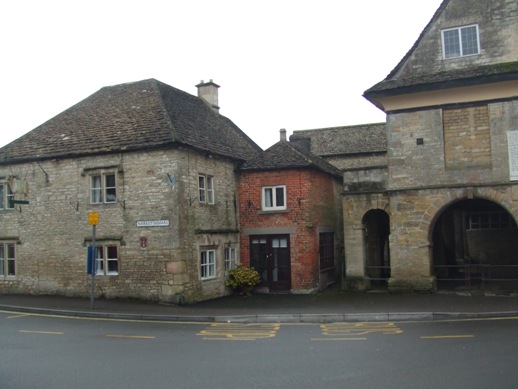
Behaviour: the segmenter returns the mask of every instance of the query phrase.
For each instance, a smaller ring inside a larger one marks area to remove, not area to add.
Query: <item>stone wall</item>
[[[225,294],[223,264],[223,245],[230,241],[238,247],[234,166],[231,162],[185,150],[163,150],[31,163],[0,168],[0,177],[13,175],[28,182],[29,192],[26,196],[17,194],[16,198],[30,201],[28,205],[16,205],[16,210],[0,210],[0,241],[16,240],[16,276],[0,279],[0,290],[5,293],[55,294],[89,296],[90,279],[86,272],[86,247],[93,241],[93,227],[87,223],[89,212],[99,213],[99,222],[96,228],[96,245],[115,244],[119,249],[118,275],[99,275],[95,277],[96,296],[138,298],[171,301],[194,301],[217,297]],[[90,204],[90,176],[100,172],[115,172],[117,183],[117,203]],[[212,245],[218,249],[216,278],[209,281],[199,281],[199,247],[205,240],[210,240]],[[198,173],[214,176],[215,205],[201,204],[198,200]],[[162,223],[138,225],[138,221]]]
[[[363,288],[369,285],[365,275],[364,229],[362,218],[369,209],[383,209],[390,215],[391,233],[389,238],[391,265],[391,278],[388,285],[392,289],[434,290],[435,285],[431,268],[432,260],[432,240],[431,233],[434,221],[449,204],[460,200],[477,198],[486,199],[500,205],[518,220],[517,185],[509,180],[509,159],[507,143],[507,132],[518,129],[518,100],[470,106],[445,110],[435,109],[391,114],[388,118],[388,177],[386,189],[381,184],[377,193],[361,194],[360,180],[352,176],[344,180],[344,219],[347,275],[346,284],[352,288]],[[358,188],[353,187],[356,179]]]
[[[341,155],[327,156],[322,156],[325,160],[336,167],[341,170],[350,170],[367,168],[374,167],[387,166],[387,157],[386,152],[378,152],[380,153],[360,154]]]
[[[366,277],[366,272],[365,227],[363,223],[363,218],[368,211],[375,209],[383,210],[390,215],[390,200],[386,193],[361,194],[346,194],[342,198],[344,233],[345,259],[345,281],[344,288],[354,290],[363,290],[369,288],[369,283]]]
[[[468,68],[473,66],[512,62],[518,58],[518,42],[516,38],[518,34],[518,6],[515,1],[501,0],[459,0],[449,2],[444,11],[437,20],[423,36],[418,48],[412,54],[404,66],[398,73],[398,77],[405,78],[417,78],[424,74],[456,69]],[[447,60],[443,60],[441,30],[477,23],[479,27],[479,33],[481,45],[480,50],[480,55],[469,56]]]
[[[518,128],[518,100],[514,100],[464,108],[447,112],[447,129],[443,127],[443,109],[431,109],[414,112],[399,113],[389,115],[387,127],[388,135],[388,155],[389,175],[388,186],[389,190],[447,185],[467,185],[481,183],[503,184],[509,182],[509,173],[507,139],[507,132]],[[468,127],[452,129],[452,124],[462,114]],[[487,109],[487,117],[481,117],[474,114]],[[448,139],[445,144],[444,132],[448,130]],[[476,142],[471,138],[476,134]]]

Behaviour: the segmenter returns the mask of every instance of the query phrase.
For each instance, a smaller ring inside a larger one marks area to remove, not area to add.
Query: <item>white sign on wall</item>
[[[518,180],[518,131],[508,131],[507,133],[508,145],[509,165],[510,181],[514,181]]]
[[[147,221],[137,221],[137,227],[160,227],[169,226],[169,220],[151,220]]]

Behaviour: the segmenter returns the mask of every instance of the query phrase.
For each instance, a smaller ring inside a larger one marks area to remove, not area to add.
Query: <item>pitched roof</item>
[[[388,74],[384,80],[376,84],[364,92],[364,97],[370,100],[378,96],[399,95],[397,94],[409,93],[464,86],[476,85],[486,83],[518,79],[518,61],[503,63],[496,63],[484,65],[479,64],[467,65],[461,68],[452,68],[448,70],[430,71],[434,67],[426,66],[422,68],[426,70],[420,72],[412,77],[401,77],[400,73],[412,56],[416,51],[427,34],[433,27],[448,6],[452,0],[443,0],[431,19],[425,27],[414,44],[393,70]]]
[[[313,154],[302,147],[295,143],[281,140],[263,152],[257,155],[253,158],[247,161],[240,169],[246,171],[262,171],[271,170],[294,169],[308,168],[320,170],[335,177],[342,179],[342,175],[341,171],[323,159],[318,156]]]
[[[311,143],[311,152],[322,157],[341,155],[370,153],[387,152],[386,123],[377,123],[349,126],[337,127],[318,129],[294,131],[290,139],[291,140],[298,138],[309,138]]]
[[[262,150],[229,119],[213,111],[205,101],[197,97],[153,79],[105,87],[21,137],[0,149],[0,163],[10,163],[58,157],[71,157],[177,146],[181,145],[209,153],[240,160],[248,159]]]
[[[506,63],[493,64],[482,66],[474,66],[427,74],[421,74],[415,77],[409,77],[400,79],[388,77],[363,93],[367,97],[374,97],[378,95],[395,95],[401,93],[407,93],[423,91],[428,91],[432,89],[440,89],[447,87],[477,85],[483,83],[518,79],[518,61]]]

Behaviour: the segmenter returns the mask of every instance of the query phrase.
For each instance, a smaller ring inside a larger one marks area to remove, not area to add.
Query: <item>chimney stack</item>
[[[280,141],[287,141],[286,130],[287,129],[281,129],[280,132]]]
[[[208,103],[216,113],[219,113],[218,96],[218,89],[220,86],[214,83],[212,79],[208,82],[204,82],[203,80],[196,86],[198,89],[198,97],[202,99]]]
[[[303,150],[307,152],[311,152],[311,138],[300,135],[299,135],[293,134],[295,135],[291,135],[289,139],[291,143]]]

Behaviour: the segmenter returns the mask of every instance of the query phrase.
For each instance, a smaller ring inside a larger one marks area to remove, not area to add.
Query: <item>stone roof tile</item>
[[[191,147],[201,151],[240,160],[246,160],[262,150],[229,119],[213,111],[206,102],[199,98],[153,79],[105,87],[21,137],[0,149],[0,163],[6,164],[39,159],[73,157],[125,151],[131,151],[180,145]]]
[[[322,157],[356,154],[386,152],[387,150],[386,123],[367,124],[318,129],[294,131],[290,139],[291,140],[298,138],[309,138],[311,143],[311,152]]]
[[[293,142],[280,141],[248,161],[241,167],[241,170],[271,170],[290,169],[311,168],[320,170],[326,173],[341,179],[342,175],[341,171],[318,156],[311,153]]]

